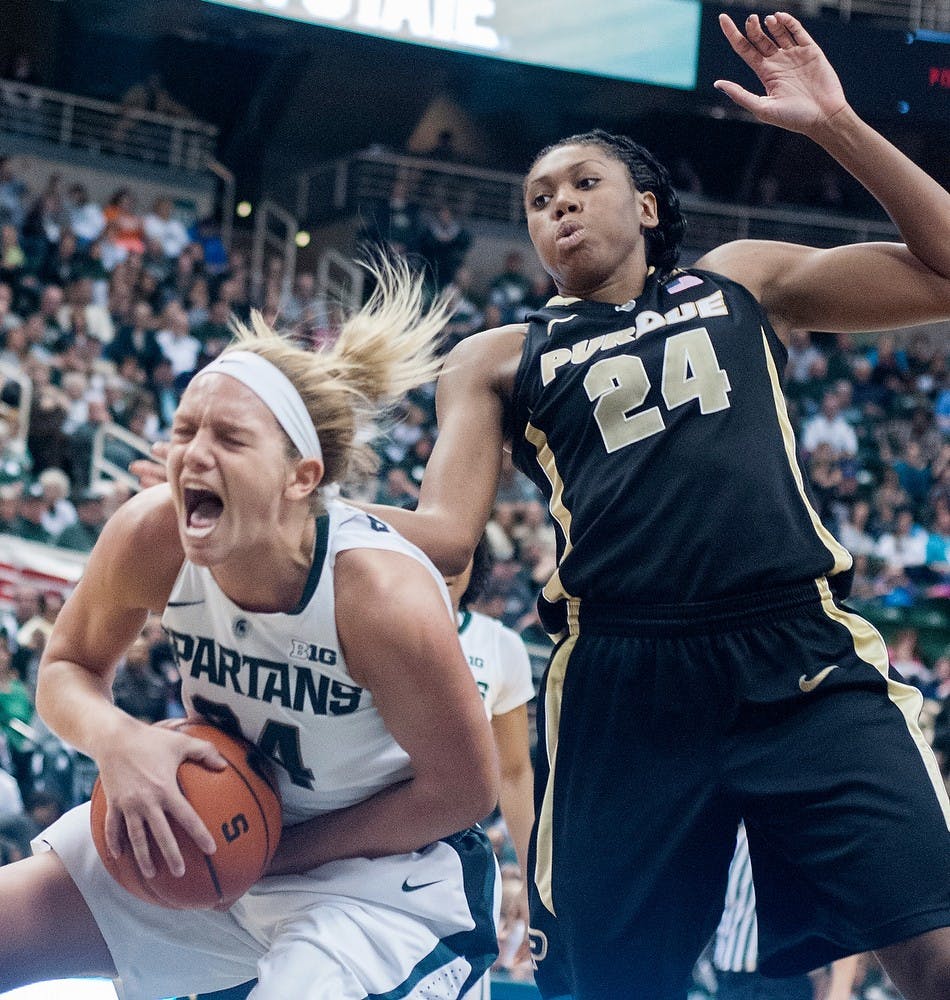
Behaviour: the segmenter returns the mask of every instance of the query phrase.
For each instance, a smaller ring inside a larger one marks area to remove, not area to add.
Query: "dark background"
[[[237,175],[242,192],[253,194],[279,183],[280,177],[376,143],[400,151],[432,100],[447,97],[473,124],[482,140],[472,162],[501,170],[522,171],[538,148],[558,137],[596,125],[632,134],[670,164],[683,156],[692,161],[710,196],[751,200],[754,180],[767,170],[782,175],[786,188],[808,202],[810,187],[831,162],[805,139],[756,125],[711,86],[721,76],[754,85],[752,77],[726,44],[715,19],[722,7],[704,4],[696,88],[680,91],[528,66],[354,34],[191,0],[4,0],[0,64],[6,66],[17,51],[30,52],[42,85],[111,101],[151,74],[160,73],[168,91],[200,118],[221,128],[218,158]],[[950,182],[950,44],[910,39],[906,32],[856,20],[846,24],[830,17],[804,21],[837,68],[853,106],[946,185]],[[845,209],[873,214],[878,210],[859,192],[848,186]],[[748,12],[743,8],[732,15],[741,22]]]

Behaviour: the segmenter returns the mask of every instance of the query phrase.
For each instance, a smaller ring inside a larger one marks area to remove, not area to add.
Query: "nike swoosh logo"
[[[402,885],[402,892],[412,892],[437,884],[443,880],[436,880],[431,882],[416,884],[410,884],[407,878]]]
[[[200,605],[206,602],[203,598],[202,600],[188,601],[180,601],[178,602],[170,601],[166,603],[166,607],[172,608],[194,606]]]
[[[824,668],[811,678],[809,678],[804,674],[799,678],[798,685],[802,692],[808,693],[816,689],[829,675],[833,671],[840,665],[834,664]]]

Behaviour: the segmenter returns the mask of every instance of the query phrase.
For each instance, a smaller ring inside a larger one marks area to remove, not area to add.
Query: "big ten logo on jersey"
[[[329,666],[337,664],[337,654],[336,650],[331,649],[296,639],[291,639],[291,645],[289,655],[291,659],[300,660],[307,660]]]
[[[360,707],[364,690],[355,684],[349,684],[304,665],[252,655],[225,646],[208,637],[190,635],[170,630],[169,634],[180,675],[189,677],[197,684],[204,683],[249,699],[319,716],[338,716],[353,713]],[[330,666],[330,656],[336,662],[334,650],[295,640],[293,645],[301,647],[301,658]]]

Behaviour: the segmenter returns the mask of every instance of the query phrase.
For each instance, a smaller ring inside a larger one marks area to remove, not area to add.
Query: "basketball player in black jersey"
[[[903,241],[820,249],[776,242],[740,241],[716,248],[686,271],[676,267],[684,223],[666,170],[632,140],[596,132],[567,138],[539,154],[523,185],[529,234],[560,294],[527,322],[471,336],[450,353],[437,390],[440,431],[415,512],[384,512],[449,575],[465,567],[490,515],[504,444],[545,495],[558,528],[558,566],[540,600],[544,624],[559,639],[548,667],[538,717],[532,918],[538,984],[547,999],[570,994],[577,1000],[682,1000],[695,958],[717,924],[738,821],[745,820],[757,890],[761,972],[787,976],[856,952],[874,950],[908,1000],[950,999],[950,806],[935,763],[916,723],[921,698],[890,671],[882,637],[844,606],[852,558],[821,524],[808,495],[779,385],[791,329],[881,330],[950,318],[950,194],[856,115],[823,53],[795,17],[750,15],[742,31],[724,14],[720,24],[734,51],[756,72],[765,95],[720,80],[716,86],[760,121],[809,136],[871,192],[892,218]]]
[[[890,673],[884,643],[874,629],[839,603],[847,592],[852,558],[821,524],[809,499],[779,384],[792,328],[838,331],[879,330],[950,318],[950,194],[854,114],[825,55],[794,17],[782,12],[738,27],[724,14],[720,24],[733,49],[760,77],[764,97],[722,80],[716,86],[760,121],[802,133],[818,143],[880,201],[905,242],[823,248],[745,240],[714,249],[687,271],[675,267],[684,224],[667,173],[646,150],[625,138],[594,132],[564,140],[538,155],[524,182],[525,204],[531,240],[560,294],[527,322],[469,337],[450,354],[438,390],[440,434],[424,478],[417,512],[397,512],[392,519],[448,573],[463,568],[493,506],[503,443],[546,496],[558,529],[558,567],[540,598],[543,623],[559,639],[548,668],[539,723],[532,919],[539,985],[546,998],[570,993],[578,1000],[665,1000],[684,997],[693,961],[717,923],[738,819],[746,822],[758,897],[761,971],[785,976],[872,948],[909,1000],[950,998],[950,807],[932,756],[917,726],[920,697]]]

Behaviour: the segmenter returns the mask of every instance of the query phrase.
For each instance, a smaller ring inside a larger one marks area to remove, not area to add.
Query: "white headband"
[[[270,410],[302,456],[322,460],[322,452],[317,433],[312,420],[297,389],[282,371],[259,354],[249,351],[235,350],[225,352],[198,372],[195,377],[210,373],[223,373],[239,381],[253,391]]]

